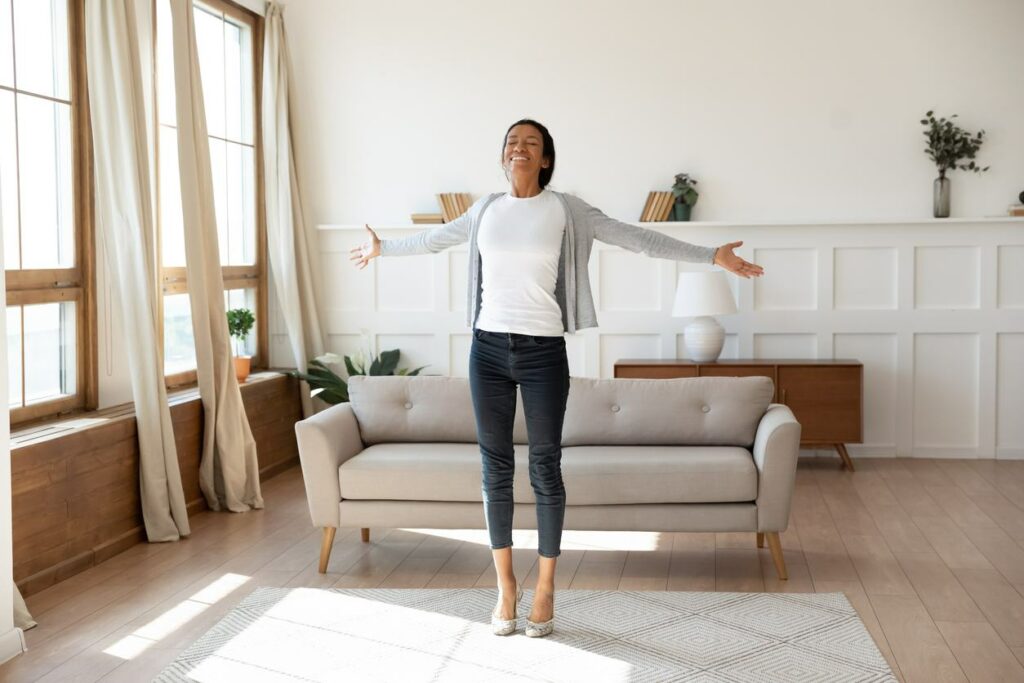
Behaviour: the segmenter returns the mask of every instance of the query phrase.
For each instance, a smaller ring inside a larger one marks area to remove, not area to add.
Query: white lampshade
[[[716,270],[712,271],[685,272],[679,273],[672,316],[682,317],[709,316],[736,313],[737,311],[734,298],[723,271]]]

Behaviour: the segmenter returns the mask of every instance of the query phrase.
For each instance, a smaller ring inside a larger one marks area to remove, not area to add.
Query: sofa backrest
[[[599,379],[572,377],[562,435],[562,445],[724,445],[748,447],[753,443],[755,431],[772,398],[773,381],[766,377],[714,377],[667,379]],[[350,400],[365,445],[387,442],[477,442],[476,425],[468,378],[440,376],[354,376],[348,380]],[[517,389],[513,441],[518,444],[529,443],[521,395]]]
[[[562,441],[563,446],[588,445],[721,445],[751,447],[757,427],[770,403],[774,390],[773,381],[767,377],[709,377],[666,379],[599,379],[573,377],[563,426]]]

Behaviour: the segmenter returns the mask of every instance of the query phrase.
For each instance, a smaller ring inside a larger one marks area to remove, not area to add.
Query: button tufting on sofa
[[[611,411],[614,412],[618,412],[620,408],[618,405],[612,405],[611,407]]]
[[[707,413],[710,411],[710,407],[706,404],[701,407],[702,412]]]
[[[411,409],[413,404],[410,402],[406,402],[403,406],[407,409]]]

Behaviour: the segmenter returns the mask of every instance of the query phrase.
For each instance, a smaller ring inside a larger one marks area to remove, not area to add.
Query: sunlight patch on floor
[[[186,624],[211,606],[231,593],[239,587],[249,581],[251,577],[232,573],[227,573],[209,584],[204,588],[103,650],[104,653],[126,660],[132,659]]]

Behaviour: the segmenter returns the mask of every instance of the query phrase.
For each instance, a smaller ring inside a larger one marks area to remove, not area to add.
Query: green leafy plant
[[[226,314],[227,315],[228,327],[230,336],[237,340],[236,348],[240,352],[235,355],[241,355],[240,351],[243,349],[242,344],[254,325],[254,317],[251,311],[246,308],[229,309]]]
[[[982,144],[985,130],[981,130],[974,137],[951,120],[959,115],[953,114],[949,119],[943,118],[936,120],[933,115],[930,109],[920,123],[928,128],[923,132],[929,143],[924,151],[937,165],[940,178],[945,178],[946,171],[958,169],[976,172],[983,172],[988,170],[991,166],[981,167],[975,164],[974,158]],[[971,160],[966,164],[959,164],[964,159]]]
[[[380,357],[373,357],[368,368],[364,354],[361,351],[354,356],[341,356],[332,353],[328,353],[311,360],[306,373],[302,373],[297,370],[288,371],[289,375],[305,381],[313,388],[311,394],[330,404],[349,402],[348,386],[346,382],[329,368],[327,364],[336,364],[343,361],[349,376],[360,375],[396,375],[415,376],[428,365],[411,370],[397,367],[400,356],[398,349],[381,352]]]
[[[685,173],[680,173],[675,176],[675,182],[672,187],[672,192],[675,198],[675,203],[683,203],[692,206],[696,204],[699,194],[694,187],[698,182]]]

